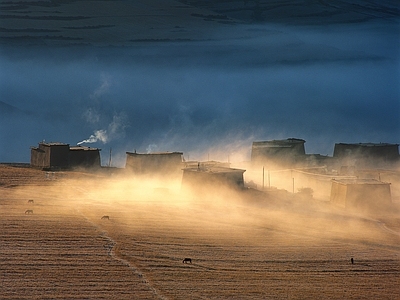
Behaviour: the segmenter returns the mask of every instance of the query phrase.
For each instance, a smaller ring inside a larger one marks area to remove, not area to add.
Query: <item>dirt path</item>
[[[73,207],[64,204],[61,197],[50,197],[46,198],[36,193],[34,204],[28,205],[33,211],[33,215],[24,215],[25,207],[28,207],[27,199],[32,198],[32,191],[25,189],[21,191],[14,190],[10,193],[2,193],[0,215],[1,230],[0,235],[0,265],[1,299],[132,299],[136,297],[143,299],[160,299],[151,287],[123,261],[114,257],[113,250],[115,243],[98,228],[76,212]]]
[[[241,218],[223,207],[213,207],[212,213],[205,207],[193,205],[189,207],[171,203],[166,204],[161,201],[155,201],[144,203],[137,199],[131,202],[116,203],[109,199],[110,203],[104,202],[99,211],[83,209],[90,218],[108,233],[116,243],[116,250],[118,257],[139,269],[151,282],[154,287],[168,299],[187,299],[188,295],[193,299],[279,299],[283,298],[296,299],[313,299],[317,297],[326,297],[330,299],[354,299],[376,297],[390,300],[393,292],[399,292],[396,282],[400,277],[400,253],[399,240],[380,228],[376,222],[350,216],[325,215],[316,223],[299,221],[294,219],[295,214],[287,214],[288,221],[283,221],[277,212],[253,211],[249,219]],[[101,222],[100,217],[103,212],[110,215],[110,221]],[[193,264],[182,264],[183,257],[192,257]],[[356,259],[354,264],[349,263],[352,256]],[[280,220],[281,224],[277,226],[273,223]],[[222,215],[232,214],[227,218]],[[346,234],[344,228],[349,229]],[[301,225],[305,228],[296,228]]]

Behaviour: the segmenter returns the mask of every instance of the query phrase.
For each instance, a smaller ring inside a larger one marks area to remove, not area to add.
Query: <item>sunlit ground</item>
[[[374,217],[341,210],[325,203],[247,193],[217,190],[204,193],[183,193],[178,180],[173,182],[138,179],[121,174],[111,176],[102,174],[94,175],[76,172],[57,172],[54,179],[46,179],[44,172],[28,169],[1,167],[0,221],[2,225],[0,254],[2,294],[7,299],[57,298],[133,299],[313,299],[318,298],[341,299],[391,299],[400,292],[398,284],[400,277],[400,220],[398,212]],[[192,259],[192,264],[185,264],[181,261],[187,257]],[[27,209],[33,210],[33,214],[24,214]]]

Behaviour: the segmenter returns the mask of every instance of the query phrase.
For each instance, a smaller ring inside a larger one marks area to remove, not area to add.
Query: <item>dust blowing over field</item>
[[[126,176],[125,174],[93,174],[74,172],[58,172],[48,180],[41,171],[32,171],[24,180],[9,175],[9,182],[2,181],[0,221],[4,229],[0,235],[3,294],[8,298],[29,299],[46,295],[51,299],[80,298],[113,298],[117,292],[119,299],[187,299],[189,294],[191,299],[274,299],[288,297],[294,299],[325,297],[332,299],[358,299],[362,297],[379,297],[389,299],[392,294],[399,291],[397,283],[400,277],[399,236],[393,233],[400,227],[398,217],[390,216],[377,220],[335,209],[324,203],[305,200],[277,192],[267,194],[249,190],[207,189],[184,190],[179,179],[170,181]],[[183,263],[183,258],[191,258],[191,263]],[[34,213],[24,214],[29,209]],[[354,264],[349,261],[353,256]]]
[[[146,230],[148,226],[158,228],[169,228],[170,234],[178,238],[180,232],[185,232],[189,235],[195,233],[209,235],[210,231],[218,239],[234,240],[241,243],[264,244],[263,239],[267,236],[269,241],[281,238],[286,239],[288,235],[301,236],[304,242],[308,241],[313,244],[339,238],[352,240],[354,236],[365,239],[379,237],[379,231],[369,230],[368,226],[374,227],[373,222],[366,227],[368,216],[347,215],[344,211],[336,209],[327,203],[303,198],[282,190],[275,190],[265,193],[250,189],[233,189],[220,185],[214,186],[206,184],[200,187],[193,187],[182,185],[180,178],[169,180],[157,178],[141,178],[126,176],[105,183],[89,182],[84,184],[84,195],[78,202],[80,206],[89,208],[92,212],[94,219],[100,212],[92,208],[92,203],[101,204],[104,209],[103,214],[112,215],[115,221],[136,226]],[[264,232],[259,238],[254,231],[255,227]],[[68,197],[75,201],[75,192]]]

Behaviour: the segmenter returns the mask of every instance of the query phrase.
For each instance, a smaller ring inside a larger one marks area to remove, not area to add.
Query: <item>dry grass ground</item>
[[[6,299],[317,299],[396,299],[400,293],[400,218],[397,213],[373,218],[335,209],[326,204],[292,205],[290,201],[283,205],[247,205],[242,196],[237,200],[232,193],[222,196],[197,198],[179,193],[179,189],[173,186],[169,189],[153,189],[154,185],[117,176],[93,175],[75,172],[55,173],[55,179],[47,179],[44,172],[32,169],[0,165],[0,264],[1,298]],[[182,264],[183,257],[192,257],[192,264]],[[24,214],[27,209],[33,210],[33,214]],[[100,219],[107,214],[110,220]],[[355,264],[349,263],[352,256]]]

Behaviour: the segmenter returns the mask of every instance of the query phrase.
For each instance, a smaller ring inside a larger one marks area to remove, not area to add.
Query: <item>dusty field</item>
[[[121,176],[93,175],[75,172],[55,173],[55,179],[47,179],[46,172],[0,165],[0,286],[2,299],[317,299],[398,299],[400,275],[400,217],[396,207],[391,215],[368,217],[338,210],[325,203],[306,203],[291,199],[281,202],[265,200],[263,205],[247,204],[245,194],[236,199],[233,194],[197,198],[179,193],[179,184],[171,185],[166,190],[160,183],[125,180]],[[192,257],[192,264],[182,264],[184,257]],[[33,210],[33,214],[24,214],[27,209]],[[101,219],[106,214],[110,219]],[[352,256],[355,264],[349,263]]]

